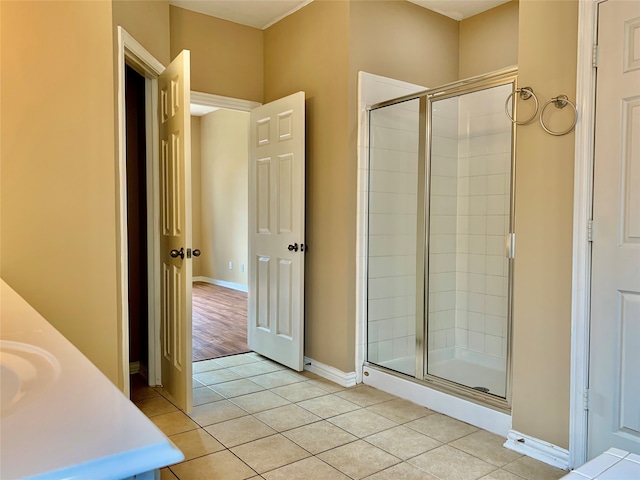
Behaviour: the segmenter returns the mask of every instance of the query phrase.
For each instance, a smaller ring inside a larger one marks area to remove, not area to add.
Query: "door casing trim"
[[[588,413],[585,407],[586,393],[588,388],[589,360],[590,297],[591,271],[591,246],[588,236],[588,223],[592,216],[594,163],[595,90],[596,70],[593,64],[593,53],[597,40],[598,6],[603,0],[587,0],[579,2],[576,96],[576,104],[580,106],[580,115],[575,130],[573,241],[571,344],[570,413],[569,438],[569,468],[574,468],[586,462],[587,456]]]
[[[149,354],[148,376],[151,381],[158,383],[160,356],[155,347],[157,343],[155,336],[159,334],[159,270],[158,260],[159,240],[159,225],[156,220],[159,202],[158,191],[158,173],[157,168],[159,156],[158,147],[159,137],[157,116],[152,113],[157,111],[157,77],[166,68],[123,28],[118,25],[117,82],[117,125],[118,145],[116,165],[116,207],[117,249],[118,329],[120,341],[119,362],[118,368],[121,379],[121,389],[126,396],[130,397],[129,374],[129,326],[128,303],[128,265],[126,195],[126,114],[125,91],[125,66],[129,65],[145,78],[145,101],[147,196],[148,278],[152,280],[148,282]]]
[[[191,105],[198,105],[221,108],[240,111],[249,112],[253,109],[262,105],[261,103],[253,101],[228,97],[201,92],[191,91]]]

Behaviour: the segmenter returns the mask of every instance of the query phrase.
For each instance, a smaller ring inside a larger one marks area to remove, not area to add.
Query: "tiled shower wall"
[[[428,272],[429,276],[428,319],[428,347],[430,352],[439,351],[455,346],[456,318],[456,260],[457,215],[458,142],[459,104],[458,97],[433,103],[432,120],[429,210],[429,253]]]
[[[430,362],[462,355],[464,351],[487,354],[474,359],[490,367],[505,364],[497,360],[506,358],[507,326],[508,260],[505,255],[505,241],[509,229],[511,150],[511,124],[504,113],[503,106],[511,87],[507,85],[434,102],[433,107],[429,265],[429,342]]]
[[[368,281],[368,360],[398,369],[408,374],[414,374],[415,362],[409,362],[409,371],[388,363],[407,357],[415,357],[416,325],[416,273],[418,158],[418,130],[419,100],[414,100],[371,112],[370,124],[369,205]]]
[[[506,358],[507,334],[508,277],[509,261],[505,254],[506,235],[509,231],[511,160],[511,123],[504,113],[504,103],[511,90],[510,84],[465,95],[460,98],[458,132],[458,175],[457,196],[458,230],[456,250],[456,282],[457,286],[455,343],[456,347],[487,354],[493,357]]]

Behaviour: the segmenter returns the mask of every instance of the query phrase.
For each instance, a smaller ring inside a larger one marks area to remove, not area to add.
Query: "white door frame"
[[[191,104],[204,106],[221,108],[239,111],[249,112],[255,108],[262,105],[261,103],[253,101],[222,96],[213,94],[191,91]]]
[[[120,370],[123,381],[122,390],[126,396],[130,397],[129,373],[128,265],[126,195],[127,190],[126,175],[126,114],[125,91],[125,65],[129,65],[145,77],[145,103],[147,192],[148,276],[149,359],[148,376],[150,382],[160,383],[160,352],[155,348],[159,343],[160,321],[159,245],[160,231],[157,212],[159,207],[159,174],[158,170],[159,158],[158,146],[159,138],[157,111],[157,77],[166,68],[125,30],[118,25],[118,61],[117,92],[118,148],[116,165],[117,189],[117,275],[120,348]]]
[[[588,235],[589,222],[592,218],[594,161],[595,89],[594,46],[597,42],[598,6],[603,0],[584,0],[579,2],[577,76],[576,104],[579,108],[579,118],[575,132],[573,243],[571,351],[570,410],[569,443],[569,467],[574,468],[584,463],[587,459],[587,411],[585,407],[588,384],[589,360],[590,297],[591,271],[591,246]]]

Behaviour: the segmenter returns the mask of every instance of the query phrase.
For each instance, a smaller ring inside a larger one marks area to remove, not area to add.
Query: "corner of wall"
[[[567,449],[569,442],[572,254],[573,216],[574,132],[559,138],[546,134],[537,122],[517,127],[516,162],[516,230],[518,245],[515,262],[514,291],[513,364],[513,426],[517,431]],[[563,92],[575,99],[578,2],[526,1],[519,4],[519,34],[518,67],[519,84],[532,86],[542,101]]]

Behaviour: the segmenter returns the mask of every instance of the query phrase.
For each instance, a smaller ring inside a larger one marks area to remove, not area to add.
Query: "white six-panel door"
[[[599,60],[597,74],[596,122],[592,264],[591,314],[589,386],[588,455],[590,459],[612,446],[640,454],[640,2],[610,0],[600,5],[598,38]]]
[[[189,413],[192,408],[192,302],[191,296],[192,280],[192,261],[189,254],[191,246],[191,204],[190,115],[190,51],[182,51],[158,78],[159,99],[160,143],[160,199],[161,319],[160,337],[162,384],[183,411]]]
[[[249,265],[248,348],[300,372],[303,368],[304,334],[305,166],[305,97],[303,91],[253,109],[250,115],[249,206]]]

